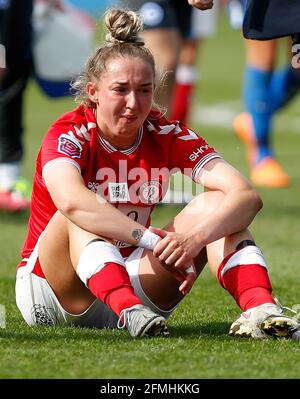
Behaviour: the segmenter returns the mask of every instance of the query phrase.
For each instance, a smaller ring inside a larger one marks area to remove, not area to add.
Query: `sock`
[[[95,296],[103,302],[119,316],[122,310],[133,306],[137,304],[142,304],[142,302],[135,294],[128,274],[124,266],[111,262],[105,264],[105,266],[88,280],[88,287]]]
[[[229,292],[235,300],[237,304],[243,311],[267,303],[276,303],[271,295],[272,291],[272,286],[268,274],[266,265],[261,252],[256,246],[248,246],[240,250],[235,251],[224,258],[219,267],[218,274],[218,279],[221,286]]]
[[[186,124],[187,120],[189,111],[195,83],[197,79],[197,72],[195,67],[188,65],[182,64],[177,67],[176,74],[176,81],[173,93],[173,101],[171,107],[171,115],[170,119],[174,120],[178,120]]]
[[[272,117],[273,114],[269,99],[269,86],[272,75],[272,71],[264,71],[248,65],[245,70],[243,88],[243,96],[246,110],[252,117],[254,129],[254,134],[257,144],[257,156],[256,163],[267,157],[272,156],[272,151],[270,145],[270,136]]]
[[[186,124],[192,96],[193,90],[193,84],[182,84],[176,82],[174,89],[173,96],[173,100],[171,108],[171,115],[170,120],[178,120],[183,123]]]
[[[291,66],[290,65],[283,68],[277,70],[273,72],[272,78],[270,82],[269,92],[269,96],[272,108],[274,112],[286,105],[297,93],[300,89],[300,73]]]

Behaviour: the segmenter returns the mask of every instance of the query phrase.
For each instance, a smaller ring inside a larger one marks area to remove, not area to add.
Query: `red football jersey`
[[[57,209],[54,204],[44,183],[42,176],[43,169],[55,162],[70,162],[79,170],[88,189],[99,194],[125,214],[145,226],[150,225],[150,215],[155,205],[160,202],[167,190],[170,176],[178,170],[195,180],[197,174],[206,163],[215,158],[220,158],[219,154],[194,132],[182,124],[176,121],[169,121],[156,111],[151,111],[143,125],[139,130],[135,143],[129,148],[125,150],[117,150],[106,140],[100,137],[97,128],[94,110],[80,106],[73,111],[62,115],[50,128],[43,140],[37,159],[33,185],[33,190],[28,234],[22,250],[22,258],[28,258],[32,251],[40,235]],[[126,243],[116,242],[120,249],[128,247]],[[121,251],[125,257],[127,251]]]

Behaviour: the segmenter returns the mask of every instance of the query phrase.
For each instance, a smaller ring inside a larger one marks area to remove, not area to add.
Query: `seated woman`
[[[138,35],[143,26],[135,13],[112,9],[106,14],[107,43],[98,49],[89,60],[85,71],[75,84],[80,105],[73,111],[62,115],[50,128],[43,141],[37,160],[28,235],[22,251],[23,258],[17,270],[16,293],[17,306],[28,325],[76,325],[101,328],[126,327],[131,336],[155,335],[168,336],[166,320],[188,292],[207,262],[220,283],[233,297],[244,313],[231,325],[230,335],[260,338],[269,335],[289,336],[291,327],[299,326],[294,319],[284,316],[271,295],[272,288],[264,258],[247,228],[262,206],[261,200],[245,178],[222,158],[205,140],[182,124],[169,121],[152,105],[157,80],[154,59]],[[179,169],[207,190],[194,199],[162,230],[150,226],[151,213],[166,191],[170,174]]]

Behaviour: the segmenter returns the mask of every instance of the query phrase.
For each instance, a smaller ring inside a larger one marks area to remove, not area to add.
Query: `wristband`
[[[143,248],[153,250],[156,244],[160,241],[160,237],[154,233],[153,234],[150,230],[146,229],[141,238],[139,241],[138,246]]]
[[[185,268],[185,272],[186,274],[195,273],[194,265],[193,267],[192,265],[190,266],[186,269]]]

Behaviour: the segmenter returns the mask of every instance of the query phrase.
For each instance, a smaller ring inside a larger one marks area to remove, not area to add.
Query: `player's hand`
[[[210,9],[213,7],[213,0],[188,0],[188,3],[192,6],[201,10],[205,10]]]
[[[173,265],[172,266],[176,269],[183,271],[189,267],[193,263],[193,259],[197,256],[202,248],[196,240],[194,235],[175,233],[177,232],[170,232],[155,228],[151,226],[149,229],[154,233],[160,236],[161,240],[157,243],[153,251],[154,256],[155,256],[162,262],[169,266]]]
[[[196,273],[193,266],[193,260],[199,253],[202,248],[192,235],[191,236],[173,232],[169,232],[152,227],[148,228],[154,233],[160,236],[161,240],[156,245],[153,251],[153,253],[163,264],[167,266],[168,270],[172,272],[181,284],[180,291],[185,294],[190,290],[196,278]]]
[[[173,269],[170,270],[173,274],[179,283],[180,283],[179,290],[183,295],[186,295],[191,289],[193,285],[197,278],[197,275],[194,266],[190,266],[190,268],[186,270],[188,271],[183,272]]]

